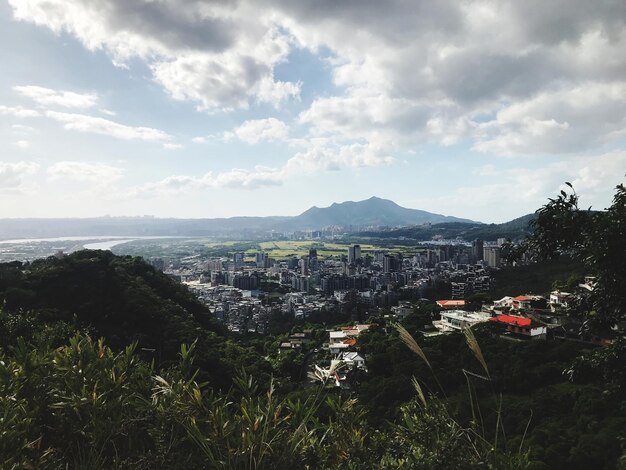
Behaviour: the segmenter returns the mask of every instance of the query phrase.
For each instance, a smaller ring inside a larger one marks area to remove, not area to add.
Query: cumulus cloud
[[[325,56],[336,90],[317,98],[299,115],[298,122],[311,130],[304,142],[320,137],[333,140],[331,147],[317,148],[293,156],[295,162],[318,161],[328,167],[388,163],[394,151],[430,142],[448,146],[468,139],[475,151],[507,155],[579,153],[603,147],[623,137],[626,72],[626,10],[620,2],[609,0],[502,1],[480,0],[403,1],[266,0],[229,2],[213,0],[176,1],[172,0],[129,2],[125,0],[9,0],[15,18],[73,35],[90,50],[104,50],[116,64],[123,65],[137,58],[147,65],[154,78],[174,99],[190,101],[210,112],[247,108],[252,103],[278,103],[299,98],[305,76],[284,82],[276,70],[296,48]],[[262,141],[242,130],[244,141]],[[28,110],[0,110],[4,114],[25,114]],[[368,153],[358,158],[353,154],[356,150]]]
[[[82,114],[47,111],[45,116],[64,124],[65,129],[110,136],[118,139],[127,140],[160,141],[168,141],[173,137],[161,130],[148,127],[135,127],[122,124],[106,119]]]
[[[275,30],[270,30],[244,48],[237,47],[218,54],[199,52],[180,55],[169,60],[154,62],[151,67],[156,80],[176,99],[198,102],[198,109],[211,111],[247,108],[251,99],[264,103],[270,103],[278,107],[283,100],[299,97],[301,84],[274,80],[273,67],[286,59],[289,49],[289,39]],[[241,35],[240,40],[244,44],[248,42],[245,31],[240,31]]]
[[[31,85],[25,86],[14,86],[12,89],[21,95],[29,98],[43,106],[59,106],[69,108],[82,108],[80,109],[90,108],[96,105],[98,100],[97,94],[91,93],[78,93],[67,91],[57,91],[52,89]]]
[[[25,191],[28,185],[29,176],[37,172],[39,168],[38,164],[34,162],[18,161],[20,162],[4,162],[0,161],[0,193],[21,193]]]
[[[527,100],[522,100],[503,107],[493,120],[477,125],[477,141],[473,148],[479,151],[507,155],[534,153],[560,153],[573,152],[600,147],[606,143],[626,135],[626,83],[614,82],[610,83],[592,83],[552,92],[541,93]]]
[[[299,95],[300,84],[280,81],[274,78],[274,67],[285,60],[289,52],[291,37],[271,18],[272,11],[261,12],[255,4],[209,1],[178,2],[170,0],[155,2],[128,2],[124,0],[10,0],[15,18],[47,27],[58,33],[66,32],[75,36],[90,50],[103,49],[109,53],[114,63],[123,65],[133,58],[145,60],[157,81],[176,99],[195,101],[201,109],[210,110],[246,108],[251,100],[274,103]]]
[[[316,130],[390,142],[418,144],[427,140],[448,146],[468,137],[476,142],[475,150],[503,154],[572,152],[598,147],[619,138],[621,122],[618,118],[623,99],[617,90],[626,83],[626,56],[620,52],[626,49],[626,11],[615,2],[534,2],[527,4],[476,0],[468,2],[361,2],[358,7],[350,2],[280,2],[290,16],[287,22],[292,33],[304,47],[314,50],[329,48],[335,54],[331,61],[334,83],[346,89],[344,93],[317,99],[300,117],[301,121],[311,124]],[[539,112],[514,125],[497,120],[485,127],[481,117],[507,112],[509,107],[538,101],[554,103]],[[588,92],[597,99],[592,105],[592,117],[585,126],[579,118],[578,109],[559,108],[570,97],[577,100]]]
[[[232,131],[225,134],[224,139],[228,141],[236,138],[249,144],[256,144],[262,141],[280,141],[288,139],[289,127],[282,121],[275,118],[266,118],[268,119],[250,120],[244,122]]]
[[[284,167],[284,173],[290,175],[309,174],[321,171],[335,171],[344,168],[349,168],[353,169],[388,165],[394,163],[394,158],[387,153],[384,148],[368,143],[359,143],[340,145],[322,140],[311,145],[304,151],[298,153],[287,161]]]

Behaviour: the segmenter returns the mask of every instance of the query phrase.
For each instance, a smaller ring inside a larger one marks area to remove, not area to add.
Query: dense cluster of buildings
[[[215,318],[225,323],[232,332],[242,332],[265,333],[272,310],[271,306],[264,305],[257,292],[226,285],[213,286],[199,281],[186,281],[187,286],[196,294],[197,298],[207,306]]]
[[[261,306],[267,290],[283,292],[280,310],[284,313],[291,313],[297,318],[305,318],[315,312],[337,309],[350,302],[365,305],[368,310],[396,307],[401,299],[418,299],[428,295],[433,286],[448,286],[452,299],[463,299],[473,293],[488,292],[491,287],[490,267],[497,267],[500,262],[500,243],[487,245],[482,240],[476,240],[471,244],[443,244],[426,247],[410,257],[398,253],[381,251],[365,252],[359,244],[350,245],[343,256],[323,259],[318,257],[316,248],[311,248],[306,256],[292,256],[282,260],[274,260],[262,250],[252,255],[237,251],[228,257],[216,257],[203,260],[196,256],[167,263],[160,259],[151,260],[153,265],[192,287],[202,301],[235,331],[264,331],[264,319],[270,314]]]
[[[348,246],[344,255],[321,259],[313,247],[306,256],[292,256],[282,260],[275,260],[262,250],[254,254],[237,252],[227,257],[216,257],[204,260],[194,257],[167,264],[153,259],[154,265],[187,284],[216,317],[225,323],[231,331],[265,333],[272,315],[305,320],[316,313],[341,312],[360,304],[371,314],[380,309],[395,320],[400,320],[414,312],[416,302],[433,293],[433,286],[448,285],[448,299],[435,301],[439,308],[439,317],[423,329],[426,335],[451,333],[479,324],[493,325],[506,338],[531,340],[557,338],[603,344],[612,341],[609,336],[581,338],[579,328],[568,313],[580,300],[580,291],[593,291],[596,279],[586,278],[576,292],[554,291],[547,297],[529,294],[505,297],[478,307],[466,305],[466,299],[473,293],[489,293],[492,288],[491,270],[500,266],[501,241],[497,244],[486,244],[479,239],[469,244],[448,244],[428,246],[409,256],[393,252],[363,250],[359,244]],[[337,387],[350,388],[352,373],[367,371],[366,357],[360,352],[358,336],[371,325],[356,325],[328,331],[328,342],[314,341],[309,330],[293,332],[280,343],[279,351],[294,350],[303,351],[310,369],[309,378],[333,381]],[[314,359],[318,350],[328,355],[321,364]]]

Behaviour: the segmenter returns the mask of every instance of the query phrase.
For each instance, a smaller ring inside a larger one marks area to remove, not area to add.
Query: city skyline
[[[605,209],[626,172],[626,12],[619,2],[444,2],[341,3],[263,1],[259,2],[168,1],[0,0],[0,59],[4,65],[0,85],[0,217],[40,217],[141,216],[210,218],[240,216],[296,215],[311,207],[378,196],[405,207],[492,223],[504,222],[534,211],[569,180],[581,197],[581,206]]]

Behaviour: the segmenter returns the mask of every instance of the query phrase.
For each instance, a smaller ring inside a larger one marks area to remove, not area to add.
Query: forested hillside
[[[530,214],[502,224],[485,224],[466,222],[447,222],[406,227],[381,231],[371,231],[361,232],[356,236],[386,239],[393,239],[404,238],[425,241],[440,237],[446,239],[454,239],[459,238],[468,241],[479,239],[487,241],[494,241],[500,238],[515,240],[523,239],[531,233],[530,222],[535,219],[536,214]]]
[[[251,356],[235,342],[227,340],[225,327],[210,316],[206,308],[183,286],[136,257],[117,257],[110,252],[84,250],[61,258],[51,257],[24,264],[15,262],[0,264],[0,296],[6,313],[13,314],[14,324],[4,325],[6,339],[10,344],[19,335],[31,337],[40,329],[53,328],[59,332],[52,347],[66,341],[73,332],[82,331],[96,338],[104,337],[112,348],[120,350],[133,342],[137,342],[137,351],[146,359],[162,364],[175,360],[182,343],[190,344],[197,340],[196,360],[202,371],[202,378],[221,389],[231,388],[233,374],[244,364],[258,370],[266,380],[270,368],[258,355]]]

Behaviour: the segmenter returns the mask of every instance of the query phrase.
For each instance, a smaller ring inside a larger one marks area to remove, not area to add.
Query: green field
[[[310,248],[316,248],[319,259],[338,259],[343,255],[347,255],[348,248],[352,243],[308,241],[239,241],[208,239],[168,239],[136,240],[113,247],[115,254],[151,257],[179,258],[191,256],[214,257],[230,257],[235,252],[244,252],[246,261],[253,261],[256,253],[262,251],[267,252],[272,259],[283,260],[294,256],[298,257],[308,255]],[[383,245],[361,244],[361,253],[373,255],[375,251],[382,251],[390,253],[400,253],[405,257],[409,257],[424,250],[424,248],[413,245],[387,244]]]
[[[268,253],[272,258],[279,259],[283,259],[295,256],[301,256],[308,255],[310,248],[316,248],[318,256],[323,259],[334,257],[338,258],[342,255],[347,254],[348,248],[352,244],[344,243],[305,241],[266,241],[258,244],[260,249]],[[411,256],[424,250],[411,246],[396,245],[392,246],[380,246],[369,244],[361,244],[361,251],[363,255],[368,254],[373,255],[374,251],[396,252],[401,253],[405,256]]]

